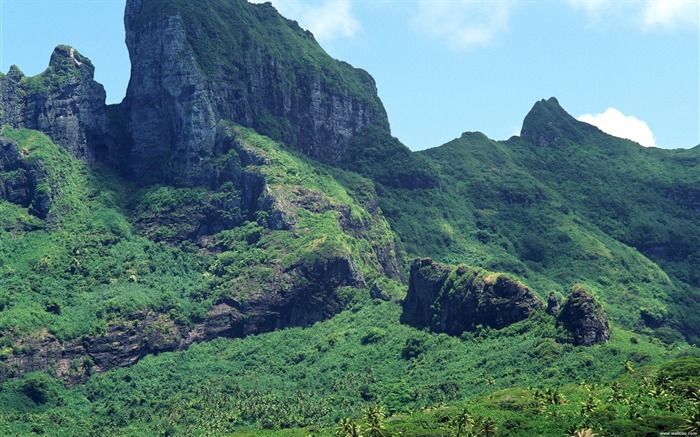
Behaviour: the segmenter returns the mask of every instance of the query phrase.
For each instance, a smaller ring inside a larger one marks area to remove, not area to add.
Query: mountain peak
[[[521,137],[536,145],[544,147],[552,145],[561,145],[565,139],[572,140],[579,140],[582,136],[581,128],[584,124],[578,121],[562,108],[555,96],[548,99],[543,99],[535,103],[533,107],[527,115],[524,120],[521,132]]]

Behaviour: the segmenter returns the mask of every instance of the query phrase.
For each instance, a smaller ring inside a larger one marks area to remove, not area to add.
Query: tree
[[[595,434],[591,428],[585,428],[587,429],[583,429],[575,431],[574,433],[569,436],[571,437],[597,437],[598,435],[599,434]]]
[[[367,427],[365,431],[367,432],[368,437],[384,437],[388,435],[385,428],[383,423],[385,416],[384,409],[380,406],[369,406],[365,408],[365,419],[367,423]]]
[[[352,420],[348,418],[341,418],[336,427],[336,431],[335,435],[338,437],[362,437],[360,426]]]
[[[480,422],[479,431],[478,429],[479,434],[488,437],[497,435],[497,425],[490,417]]]
[[[451,422],[456,428],[456,436],[459,437],[463,436],[467,436],[469,431],[474,425],[474,421],[471,415],[466,408]]]
[[[696,405],[694,410],[691,415],[686,421],[687,426],[683,430],[690,435],[695,435],[700,434],[700,405]]]
[[[633,363],[629,360],[626,360],[624,363],[624,367],[626,372],[629,374],[635,373],[634,372],[634,367]]]

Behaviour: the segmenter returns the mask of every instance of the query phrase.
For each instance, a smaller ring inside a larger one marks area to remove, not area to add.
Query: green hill
[[[583,283],[596,293],[605,304],[612,320],[630,329],[657,334],[663,341],[683,335],[692,343],[698,343],[699,318],[697,262],[700,255],[700,222],[698,218],[700,195],[700,148],[685,150],[646,149],[635,143],[606,135],[592,126],[576,121],[563,110],[555,99],[537,102],[525,119],[522,136],[501,142],[491,140],[479,133],[467,133],[443,146],[417,153],[430,160],[440,173],[440,189],[414,191],[379,189],[381,206],[410,256],[431,257],[439,261],[465,264],[518,275],[545,299],[551,290],[560,296],[575,283]]]
[[[28,79],[15,67],[0,79],[0,364],[0,429],[3,435],[403,435],[407,436],[488,435],[568,435],[588,429],[603,435],[656,435],[660,432],[698,431],[700,313],[700,147],[688,150],[647,149],[574,120],[554,98],[537,102],[525,118],[521,136],[498,142],[472,132],[434,149],[411,153],[391,132],[370,74],[328,56],[310,34],[266,4],[218,0],[188,1],[128,0],[125,19],[133,72],[125,102],[107,107],[88,60],[66,45],[56,48],[48,71]],[[566,317],[585,307],[606,331],[585,343],[568,339]],[[553,310],[552,299],[562,302],[569,289],[577,292],[565,311]],[[434,291],[406,296],[410,286],[436,287]],[[420,329],[408,324],[418,319],[406,311],[421,312]]]

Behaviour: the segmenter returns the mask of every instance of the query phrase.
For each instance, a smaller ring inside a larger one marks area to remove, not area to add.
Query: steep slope
[[[14,191],[1,202],[0,257],[4,280],[0,286],[0,328],[3,350],[0,373],[2,379],[52,367],[57,375],[71,381],[81,381],[90,374],[132,364],[149,353],[185,349],[191,344],[220,336],[240,337],[290,326],[307,326],[338,313],[352,296],[381,277],[400,278],[393,234],[379,212],[371,192],[364,192],[361,205],[319,165],[289,152],[274,142],[238,125],[222,122],[217,131],[217,144],[228,151],[216,162],[221,183],[216,190],[155,185],[136,189],[133,185],[110,174],[105,167],[89,168],[37,131],[2,129],[3,154],[16,158],[0,173],[5,181],[32,181],[33,199]]]
[[[404,428],[405,417],[392,418],[394,430],[405,435],[442,435],[454,432],[454,408],[477,407],[483,419],[495,412],[499,427],[512,435],[560,435],[568,428],[594,427],[613,434],[621,429],[671,431],[690,416],[699,389],[695,381],[682,379],[695,371],[697,350],[682,341],[698,342],[698,235],[700,147],[687,151],[649,150],[609,136],[570,117],[555,99],[538,102],[525,119],[521,136],[500,143],[473,132],[436,149],[413,154],[392,136],[370,75],[329,57],[308,34],[269,6],[237,0],[128,0],[125,19],[133,73],[124,103],[107,107],[88,60],[70,47],[58,46],[46,72],[28,79],[15,67],[0,79],[2,129],[0,147],[0,428],[11,434],[91,435],[214,434],[307,427],[303,433],[330,434],[340,418],[359,417],[368,403],[384,406],[392,414],[416,412]],[[684,368],[673,388],[644,369],[623,380],[637,404],[623,403],[620,385],[600,386],[636,366],[657,366],[676,357]],[[397,242],[384,214],[400,234],[405,252],[460,266],[451,269],[426,260],[417,260],[407,296]],[[569,405],[556,394],[560,388],[573,396]],[[593,394],[609,398],[604,410]],[[548,312],[539,310],[548,295]],[[278,431],[298,436],[300,429]],[[506,274],[481,274],[482,269]]]
[[[555,98],[536,103],[525,119],[521,136],[502,142],[493,141],[478,133],[468,133],[440,147],[419,153],[431,160],[441,175],[441,190],[384,190],[380,204],[402,239],[409,255],[428,257],[447,263],[464,263],[489,270],[513,273],[523,278],[544,300],[551,290],[560,297],[575,283],[584,284],[600,297],[612,321],[634,329],[655,333],[666,342],[679,337],[672,329],[681,331],[690,342],[698,342],[699,315],[697,264],[700,241],[697,196],[700,185],[699,148],[688,150],[645,149],[632,142],[609,136],[592,126],[577,121],[563,110]]]

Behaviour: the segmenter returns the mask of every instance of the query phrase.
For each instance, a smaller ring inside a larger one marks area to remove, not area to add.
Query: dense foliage
[[[700,310],[696,297],[700,288],[696,278],[700,243],[700,223],[698,216],[700,197],[700,148],[685,150],[647,149],[629,141],[608,136],[586,124],[578,122],[563,111],[553,99],[535,106],[550,106],[558,118],[538,118],[529,115],[523,130],[544,138],[553,126],[563,126],[557,143],[541,145],[517,136],[505,142],[492,141],[480,133],[468,133],[440,147],[419,152],[438,168],[442,180],[439,189],[426,190],[378,189],[382,209],[403,241],[406,251],[413,256],[427,256],[446,263],[462,263],[491,270],[513,273],[525,279],[544,299],[551,290],[560,297],[575,283],[583,284],[600,297],[610,318],[623,326],[656,335],[663,340],[685,338],[692,343],[699,343]]]
[[[366,408],[380,406],[386,415],[384,422],[391,435],[449,435],[465,407],[474,420],[490,418],[504,435],[562,435],[570,429],[601,428],[608,435],[640,435],[640,430],[679,430],[693,413],[693,403],[700,387],[697,370],[700,360],[686,355],[698,352],[686,346],[664,347],[652,338],[616,329],[609,344],[586,348],[556,343],[552,321],[544,314],[501,330],[483,330],[459,338],[422,332],[398,323],[401,307],[394,302],[369,301],[367,296],[357,298],[348,310],[332,319],[305,329],[296,328],[235,340],[221,339],[191,347],[188,351],[147,357],[134,366],[92,377],[88,383],[65,390],[51,378],[36,373],[4,384],[0,398],[7,407],[0,416],[4,428],[21,435],[45,434],[174,435],[223,435],[246,429],[257,435],[264,430],[278,430],[274,434],[297,435],[292,428],[305,427],[304,434],[331,435],[340,420],[347,417],[365,427]]]
[[[25,160],[37,165],[35,190],[50,201],[50,214],[40,219],[31,205],[0,201],[0,362],[9,377],[0,386],[0,428],[5,435],[400,435],[561,435],[587,432],[608,435],[655,435],[661,431],[697,431],[700,354],[693,344],[699,341],[698,283],[700,179],[700,148],[684,151],[647,150],[578,123],[551,101],[539,103],[526,120],[522,136],[499,143],[473,132],[438,148],[411,155],[398,141],[370,128],[350,145],[344,169],[320,165],[249,129],[223,122],[217,135],[234,145],[214,163],[258,188],[253,199],[232,179],[215,188],[134,185],[99,165],[91,167],[74,159],[45,136],[30,130],[3,128],[2,138],[16,146]],[[69,364],[89,376],[86,383],[66,388],[54,367],[25,374],[10,363],[31,351],[32,341],[50,336],[61,342],[102,335],[110,324],[127,323],[138,311],[154,311],[183,327],[201,322],[213,305],[225,299],[244,301],[269,292],[290,291],[283,275],[301,265],[322,265],[335,257],[350,259],[362,282],[337,290],[346,309],[335,317],[309,326],[192,345],[188,350],[146,356],[133,366],[92,375],[91,357]],[[545,301],[550,292],[560,297],[576,282],[594,293],[611,322],[611,342],[586,348],[564,343],[552,317],[540,309],[531,317],[499,330],[480,326],[459,336],[432,333],[399,323],[406,288],[391,271],[396,231],[407,262],[417,255],[515,275]],[[259,7],[257,20],[264,20],[268,5]],[[1,173],[3,180],[14,180],[14,170]]]

